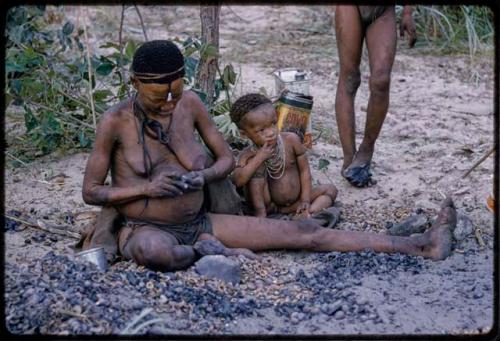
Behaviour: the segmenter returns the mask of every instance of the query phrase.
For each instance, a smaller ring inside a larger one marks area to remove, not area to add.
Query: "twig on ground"
[[[478,229],[475,229],[475,236],[479,245],[482,247],[480,248],[485,248],[486,245],[482,236],[482,230],[480,228],[476,228]]]
[[[226,6],[232,13],[235,16],[240,20],[245,23],[248,24],[252,22],[250,21],[245,19],[238,15],[230,6]]]
[[[83,23],[84,35],[86,46],[86,54],[88,67],[89,95],[93,120],[93,127],[95,132],[97,128],[97,122],[93,96],[92,87],[92,69],[90,51],[91,46],[88,38],[87,29],[87,24],[86,17],[82,16],[81,7],[79,7],[80,15],[83,19]]]
[[[38,219],[36,223],[6,214],[5,213],[5,217],[23,224],[29,227],[33,227],[51,233],[61,235],[72,238],[78,239],[82,236],[78,233],[66,230],[61,227],[52,225],[51,227],[46,223],[39,220]]]
[[[81,314],[66,310],[60,309],[59,309],[55,311],[58,313],[59,313],[71,316],[76,317],[83,319],[88,320],[88,317],[85,315]]]
[[[484,154],[473,166],[462,175],[462,179],[466,177],[478,166],[485,160],[494,152],[495,148],[495,146],[494,146]]]
[[[119,333],[123,335],[125,334],[129,334],[130,330],[144,317],[148,315],[149,313],[153,311],[153,309],[151,308],[147,308],[143,310],[142,310],[140,314],[129,323],[129,324]]]
[[[123,64],[123,43],[122,39],[123,27],[125,12],[125,5],[122,5],[121,17],[120,21],[119,36],[119,43],[120,63],[120,72],[122,80],[122,82],[125,82],[125,75]],[[127,92],[127,96],[130,97],[130,94],[128,86],[126,88]]]
[[[27,164],[21,160],[16,157],[12,155],[8,152],[5,152],[6,155],[11,158],[17,161],[23,165],[23,166],[27,166]]]
[[[148,38],[145,26],[143,21],[142,16],[137,5],[134,4],[134,8],[135,8],[139,18],[142,29],[145,39],[145,41],[148,41]]]

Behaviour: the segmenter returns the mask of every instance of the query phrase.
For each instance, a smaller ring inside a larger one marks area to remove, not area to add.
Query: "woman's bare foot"
[[[456,211],[452,199],[448,195],[441,205],[441,209],[436,220],[430,229],[425,232],[422,237],[426,246],[423,247],[424,256],[425,256],[434,260],[442,260],[446,258],[451,254],[452,238],[453,230],[455,229],[457,220],[456,215]]]

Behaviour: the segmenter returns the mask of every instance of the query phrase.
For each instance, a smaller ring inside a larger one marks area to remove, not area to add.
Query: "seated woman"
[[[118,249],[122,256],[152,269],[164,271],[187,268],[201,255],[219,253],[227,255],[242,253],[249,256],[253,255],[248,249],[255,251],[278,249],[298,249],[316,251],[359,251],[369,248],[375,251],[391,253],[398,252],[438,259],[445,259],[451,253],[451,234],[456,222],[456,213],[450,198],[446,201],[434,226],[424,234],[412,237],[396,237],[363,232],[341,231],[322,228],[314,220],[284,221],[253,217],[205,213],[203,184],[228,176],[235,164],[228,145],[219,132],[202,102],[194,92],[183,90],[184,67],[182,53],[171,41],[159,40],[144,43],[135,53],[131,69],[131,80],[137,92],[134,96],[123,101],[108,110],[100,120],[93,148],[87,163],[83,185],[83,198],[86,203],[108,207],[114,206],[127,222],[118,232]],[[195,128],[215,157],[215,162],[209,166],[202,146],[195,142],[194,133]],[[104,183],[109,170],[113,183],[108,187]]]
[[[305,148],[302,144],[297,134],[288,132],[279,132],[277,124],[277,113],[271,101],[265,96],[258,94],[248,94],[239,98],[232,107],[230,114],[232,120],[240,130],[240,134],[250,139],[254,144],[241,152],[235,169],[233,173],[233,180],[237,187],[246,187],[253,208],[255,216],[266,217],[268,213],[281,213],[286,214],[295,213],[300,216],[307,217],[331,206],[334,202],[338,192],[334,185],[323,185],[312,188],[311,179],[311,174]]]

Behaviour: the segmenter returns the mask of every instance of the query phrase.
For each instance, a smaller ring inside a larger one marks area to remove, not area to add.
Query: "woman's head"
[[[272,146],[276,143],[278,134],[277,123],[277,116],[276,111],[271,101],[266,97],[260,94],[252,93],[240,97],[233,105],[230,112],[231,119],[237,126],[240,130],[240,134],[247,137],[254,142],[257,146],[261,146],[267,143]]]
[[[182,54],[178,47],[172,42],[167,40],[154,40],[142,44],[137,50],[134,55],[131,67],[131,79],[134,86],[138,92],[142,103],[149,110],[153,112],[172,112],[182,95],[183,88],[184,64],[184,59]]]

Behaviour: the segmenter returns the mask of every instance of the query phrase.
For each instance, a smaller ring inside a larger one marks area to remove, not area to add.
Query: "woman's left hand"
[[[205,183],[205,180],[203,174],[199,171],[193,171],[183,175],[181,178],[184,183],[188,186],[187,191],[196,191],[202,189]]]

